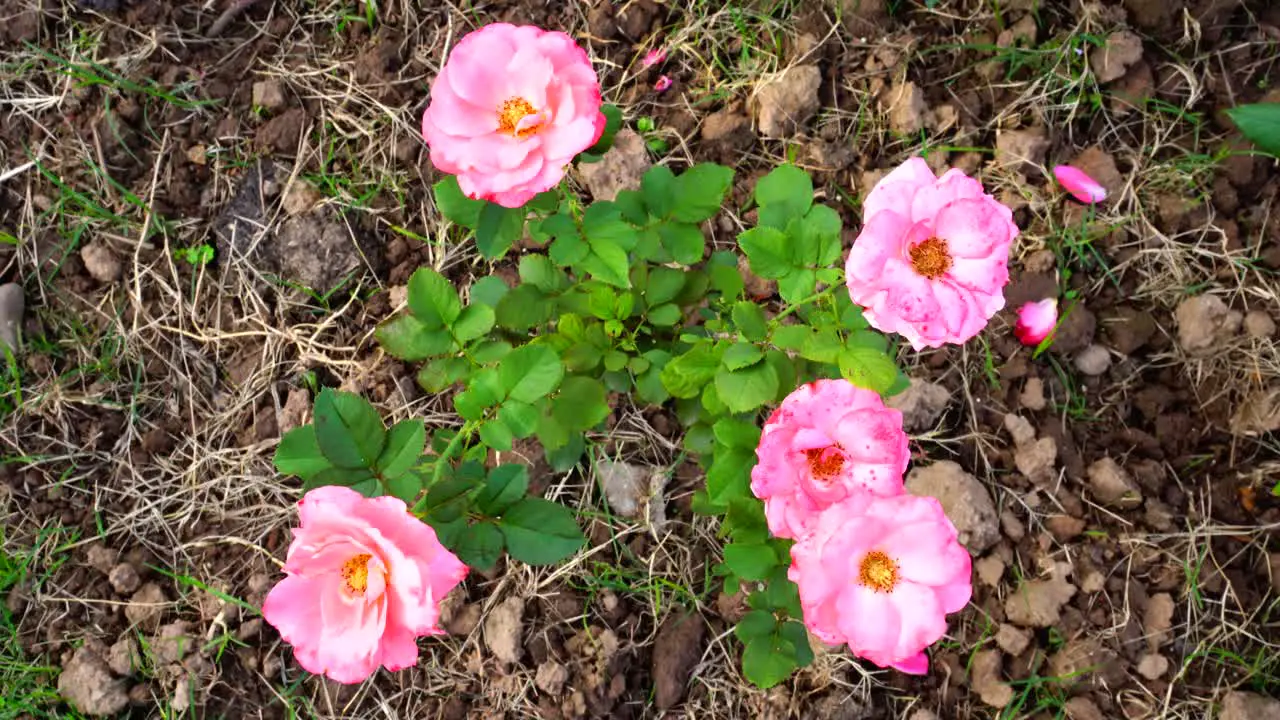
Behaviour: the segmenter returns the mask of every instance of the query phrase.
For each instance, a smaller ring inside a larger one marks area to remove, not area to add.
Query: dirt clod
[[[58,692],[73,707],[82,714],[93,716],[108,716],[121,712],[129,703],[126,683],[112,675],[110,668],[100,655],[86,645],[77,649],[71,659],[63,668],[58,680]]]
[[[277,111],[285,107],[287,102],[282,81],[274,78],[253,83],[252,90],[252,102],[254,106],[259,107],[271,112]]]
[[[286,111],[268,121],[258,129],[255,140],[258,150],[287,155],[296,151],[309,120],[306,111],[300,107]]]
[[[797,133],[809,120],[819,108],[818,92],[822,81],[820,69],[814,65],[798,65],[789,68],[775,77],[762,83],[757,88],[752,102],[760,134],[770,138],[788,138]]]
[[[186,621],[176,621],[160,628],[158,634],[152,638],[149,646],[152,653],[160,660],[167,663],[180,663],[186,655],[195,648],[198,638],[194,635],[191,623]]]
[[[19,330],[21,326],[25,305],[22,285],[15,283],[7,283],[0,286],[0,350],[6,347],[16,354],[19,349]]]
[[[658,631],[653,654],[653,673],[656,705],[661,711],[669,710],[684,698],[693,667],[702,653],[706,627],[699,616],[671,613]]]
[[[1005,606],[1006,616],[1010,622],[1023,627],[1051,627],[1059,623],[1062,606],[1076,594],[1077,588],[1056,573],[1051,578],[1032,580],[1024,583],[1006,599]]]
[[[597,163],[581,163],[578,169],[584,183],[596,201],[613,201],[621,190],[639,190],[643,174],[652,166],[643,137],[628,127],[617,132],[613,145]]]
[[[1083,171],[1105,188],[1109,198],[1115,197],[1124,188],[1124,178],[1117,167],[1114,157],[1109,153],[1097,146],[1091,146],[1078,154],[1071,162],[1073,166]]]
[[[1280,700],[1250,692],[1238,691],[1231,691],[1224,696],[1218,720],[1280,720]]]
[[[1056,475],[1055,466],[1057,455],[1057,443],[1052,437],[1046,436],[1035,441],[1022,444],[1016,448],[1014,456],[1015,465],[1019,472],[1036,484],[1044,484],[1052,482]]]
[[[484,641],[490,652],[502,662],[508,665],[513,665],[519,662],[524,650],[522,642],[523,628],[524,600],[513,595],[492,609],[484,621]]]
[[[997,645],[1005,652],[1012,656],[1020,655],[1029,645],[1032,639],[1031,633],[1027,632],[1007,623],[1002,623],[996,632],[995,639]]]
[[[914,83],[908,81],[894,86],[887,92],[887,104],[890,128],[901,135],[909,135],[919,132],[924,126],[927,107],[923,90]]]
[[[1141,60],[1143,53],[1142,41],[1140,36],[1128,30],[1122,30],[1109,35],[1102,45],[1094,48],[1090,54],[1089,61],[1098,83],[1106,83],[1121,78],[1132,65]]]
[[[1087,471],[1091,489],[1098,500],[1104,504],[1119,509],[1131,509],[1143,503],[1141,490],[1126,470],[1110,457],[1104,457],[1091,464]]]
[[[109,581],[115,591],[121,595],[128,595],[137,590],[140,584],[140,578],[136,569],[132,563],[120,563],[113,567],[108,575]]]
[[[1274,431],[1280,429],[1280,386],[1253,390],[1241,403],[1233,415],[1229,426],[1232,433],[1239,435],[1257,435]]]
[[[546,661],[538,666],[535,677],[535,684],[541,691],[553,696],[559,696],[569,678],[568,669],[560,663],[553,661]]]
[[[1143,626],[1146,634],[1149,647],[1153,650],[1160,647],[1165,641],[1172,626],[1172,619],[1176,606],[1171,596],[1167,593],[1158,593],[1150,597],[1143,612]]]
[[[1155,680],[1161,677],[1168,671],[1169,665],[1168,659],[1161,655],[1157,654],[1147,654],[1142,657],[1137,666],[1137,670],[1140,675],[1149,680]]]
[[[1222,344],[1236,334],[1242,323],[1242,317],[1239,312],[1231,310],[1222,299],[1214,295],[1205,294],[1186,299],[1179,304],[1175,312],[1179,342],[1183,349],[1193,357],[1208,356],[1220,350]]]
[[[130,623],[136,626],[147,627],[157,624],[164,610],[164,606],[168,601],[166,595],[161,587],[155,583],[145,583],[131,598],[125,609],[125,614]]]
[[[1099,345],[1090,345],[1075,356],[1073,363],[1080,372],[1087,376],[1094,377],[1104,374],[1111,367],[1111,356],[1107,349]]]
[[[921,431],[933,428],[950,402],[951,393],[942,385],[918,378],[912,378],[907,389],[897,395],[891,397],[885,402],[888,407],[897,409],[903,413],[903,427],[907,432]]]
[[[125,633],[109,649],[106,662],[113,672],[123,677],[132,676],[134,672],[139,666],[140,657],[136,643],[131,634]]]
[[[1019,403],[1023,408],[1034,412],[1042,410],[1046,407],[1047,403],[1045,396],[1043,381],[1037,377],[1033,377],[1027,379],[1022,390],[1019,395]]]
[[[646,519],[657,531],[665,521],[663,490],[667,474],[660,468],[644,467],[606,459],[596,464],[596,474],[610,507],[622,517]]]
[[[1030,175],[1040,173],[1049,144],[1044,127],[1033,127],[1025,129],[1000,131],[996,138],[996,162],[1012,170]]]
[[[995,708],[1003,708],[1013,700],[1014,694],[1013,688],[1001,679],[1002,654],[995,650],[983,650],[974,654],[971,662],[970,679],[972,686],[984,703]]]
[[[123,266],[112,250],[103,243],[94,241],[81,248],[80,255],[86,269],[93,278],[101,283],[107,284],[119,281],[123,274]]]
[[[1257,310],[1252,310],[1246,314],[1243,323],[1244,328],[1247,334],[1252,338],[1259,339],[1271,337],[1275,335],[1277,327],[1275,322],[1269,314],[1263,311]]]
[[[939,501],[947,517],[956,526],[960,542],[974,555],[978,555],[999,540],[998,516],[988,491],[979,481],[954,462],[940,461],[927,466],[914,468],[909,474],[905,482],[906,490],[914,495],[933,497]]]
[[[1102,712],[1092,700],[1082,696],[1078,696],[1069,700],[1064,706],[1068,720],[1106,720]]]

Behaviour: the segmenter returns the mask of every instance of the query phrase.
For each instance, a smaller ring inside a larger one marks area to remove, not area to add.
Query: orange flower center
[[[938,278],[947,272],[951,267],[953,261],[948,249],[946,241],[936,237],[931,237],[910,249],[909,254],[913,268],[920,275],[931,280]]]
[[[898,582],[898,564],[884,552],[878,550],[867,553],[860,564],[858,582],[874,591],[887,593],[892,591]]]
[[[367,589],[369,572],[368,564],[372,557],[370,553],[357,554],[345,562],[341,568],[341,574],[346,584],[346,588],[351,595],[363,595]]]
[[[805,451],[812,476],[818,479],[829,479],[838,475],[843,468],[845,461],[843,454],[834,447],[812,449]]]
[[[525,119],[536,114],[536,110],[530,102],[520,97],[513,97],[503,102],[499,111],[499,125],[498,132],[522,138],[537,132],[541,124],[540,122],[526,123]]]

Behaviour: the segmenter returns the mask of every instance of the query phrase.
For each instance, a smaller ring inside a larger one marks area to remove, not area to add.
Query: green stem
[[[436,460],[432,475],[432,487],[441,480],[445,468],[451,460],[454,453],[462,443],[478,426],[480,422],[472,421],[467,421],[450,442]]]
[[[790,305],[781,312],[774,316],[772,322],[776,324],[777,322],[807,305],[811,304],[832,294],[839,285],[829,285],[828,287],[810,296]]]

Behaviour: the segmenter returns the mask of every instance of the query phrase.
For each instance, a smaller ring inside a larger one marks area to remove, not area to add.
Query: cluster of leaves
[[[744,644],[744,673],[757,685],[772,686],[811,660],[795,585],[786,578],[790,542],[769,537],[761,503],[749,493],[762,409],[785,398],[798,384],[822,377],[840,376],[887,395],[906,387],[884,337],[870,330],[860,311],[840,289],[841,221],[834,209],[813,202],[813,186],[807,174],[793,166],[782,166],[760,180],[753,193],[760,223],[738,236],[738,247],[756,275],[777,280],[784,304],[770,317],[760,303],[746,294],[737,251],[709,251],[701,224],[717,215],[733,182],[732,169],[703,163],[678,174],[660,165],[644,174],[639,191],[621,191],[615,200],[581,207],[573,197],[540,196],[518,211],[464,198],[451,178],[435,186],[436,204],[448,220],[474,232],[481,254],[493,260],[505,255],[525,235],[544,249],[524,251],[517,261],[519,281],[513,288],[496,276],[478,278],[462,295],[436,270],[418,269],[408,286],[408,312],[386,321],[376,334],[387,351],[403,360],[423,363],[417,378],[424,389],[437,394],[458,385],[453,404],[483,446],[506,451],[517,438],[537,437],[553,467],[569,470],[582,458],[588,433],[602,428],[611,412],[610,392],[627,397],[634,405],[667,406],[684,425],[684,446],[706,470],[707,483],[695,496],[695,511],[724,517],[725,561],[719,568],[728,591],[748,588],[751,611],[735,631]],[[498,533],[477,529],[467,542],[488,553]]]
[[[429,435],[422,420],[408,419],[387,428],[373,406],[356,394],[324,388],[314,400],[314,422],[292,429],[282,437],[273,461],[279,473],[301,477],[307,490],[326,485],[348,486],[368,497],[390,495],[401,499],[436,530],[441,542],[468,565],[483,570],[494,566],[505,548],[513,558],[534,565],[554,564],[574,554],[586,541],[569,508],[537,497],[526,497],[528,478],[524,465],[501,465],[485,473],[482,448],[472,449],[456,466],[449,461],[469,430],[440,432],[431,438],[432,452],[425,451]]]

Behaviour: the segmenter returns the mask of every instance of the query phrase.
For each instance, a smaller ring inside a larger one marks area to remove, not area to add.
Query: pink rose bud
[[[648,68],[666,61],[667,55],[665,48],[654,48],[647,52],[642,61],[642,67]]]
[[[770,531],[777,537],[796,538],[803,536],[819,512],[858,491],[879,495],[894,495],[903,492],[902,476],[909,461],[908,439],[903,430],[901,411],[885,407],[879,395],[842,380],[821,379],[798,388],[786,398],[765,424],[757,450],[758,464],[752,469],[752,494],[765,501],[765,512]]]
[[[1019,341],[1025,345],[1032,346],[1037,346],[1047,338],[1053,331],[1058,321],[1058,313],[1057,300],[1053,298],[1032,302],[1028,302],[1018,309],[1014,332]]]
[[[422,131],[433,165],[443,172],[456,175],[460,189],[469,197],[488,200],[509,208],[519,208],[539,193],[557,186],[574,157],[596,143],[606,126],[598,78],[585,51],[564,33],[500,23],[485,26],[463,37],[451,51],[442,70],[431,85],[431,103],[423,114]]]
[[[954,168],[937,178],[923,158],[912,158],[879,181],[863,201],[863,228],[852,246],[846,262],[846,281],[852,301],[864,308],[864,318],[878,330],[902,334],[916,350],[963,343],[978,334],[1004,305],[1003,289],[1009,278],[1007,266],[1010,245],[1019,232],[1010,209],[985,192],[981,183]]]
[[[818,517],[810,533],[791,548],[793,562],[788,575],[798,585],[804,623],[819,640],[830,645],[847,644],[853,653],[878,665],[917,675],[928,672],[928,659],[923,650],[943,637],[947,629],[946,615],[964,609],[972,594],[970,553],[958,542],[956,530],[935,498],[904,494],[893,497],[853,496],[827,508]]]
[[[1100,202],[1107,197],[1107,191],[1103,186],[1083,171],[1068,165],[1059,165],[1054,167],[1053,172],[1059,184],[1075,198],[1083,203],[1090,204]]]
[[[409,513],[404,501],[388,496],[369,499],[346,487],[326,486],[309,491],[298,504],[300,521],[288,550],[283,579],[266,596],[262,615],[294,649],[295,658],[304,669],[342,683],[359,683],[381,667],[396,670],[415,665],[418,657],[417,637],[444,633],[437,627],[440,601],[466,576],[468,568],[440,544],[433,529]]]
[[[669,89],[673,83],[672,79],[665,74],[660,76],[654,84],[653,88],[655,92],[662,93]]]

